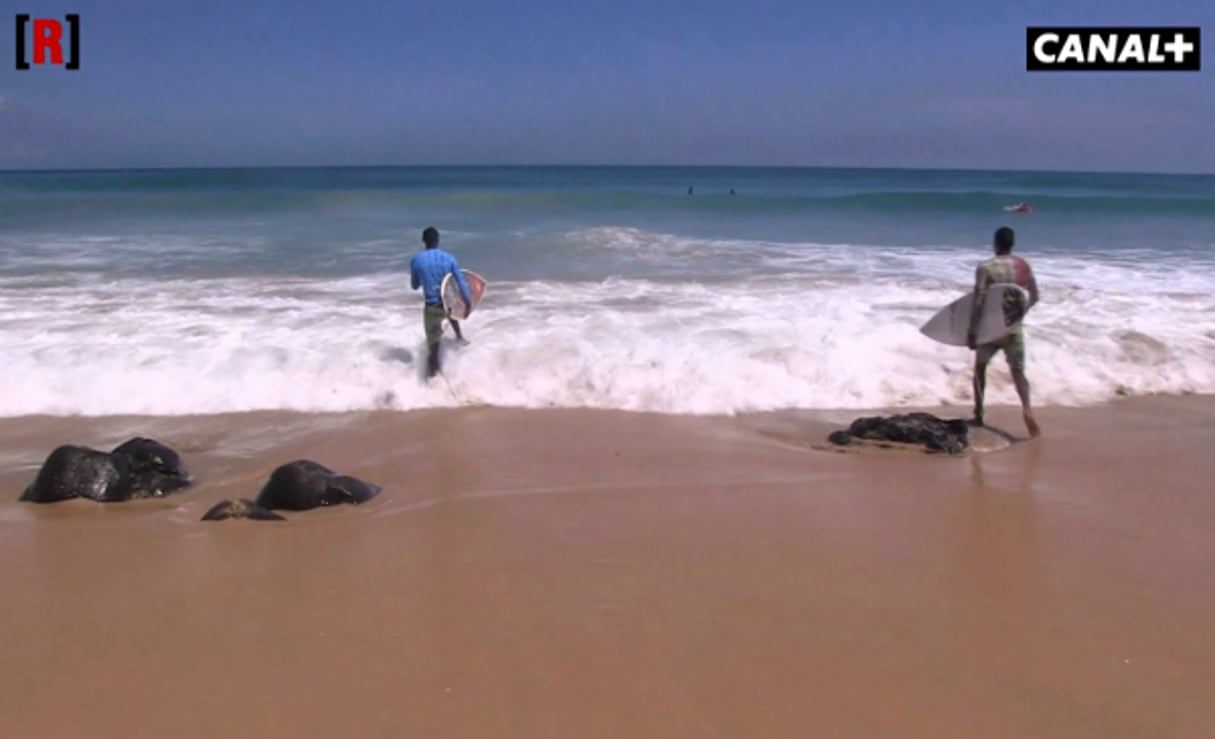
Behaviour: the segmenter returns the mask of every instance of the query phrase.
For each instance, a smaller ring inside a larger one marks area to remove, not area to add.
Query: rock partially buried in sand
[[[885,442],[923,446],[930,452],[957,454],[964,452],[969,447],[969,422],[963,419],[943,419],[927,413],[913,413],[886,417],[863,417],[853,422],[847,431],[836,431],[827,438],[829,442],[838,446],[847,446],[858,440]]]
[[[271,511],[275,510],[303,511],[325,506],[364,503],[379,494],[381,487],[352,477],[338,474],[332,470],[310,460],[297,460],[281,466],[275,470],[255,501],[242,500],[221,502],[208,511],[202,520],[222,520],[234,518],[248,518],[258,520],[283,520]]]
[[[247,499],[226,500],[214,506],[202,517],[201,521],[217,521],[231,519],[242,519],[261,520],[284,521],[284,517],[262,507]]]
[[[828,441],[833,444],[840,446],[846,446],[852,444],[852,436],[846,431],[833,431],[828,437]]]
[[[332,470],[310,460],[298,460],[279,467],[273,473],[255,502],[264,508],[303,511],[323,506],[364,503],[379,494],[381,488],[353,477],[338,474]]]
[[[178,453],[172,449],[154,440],[138,437],[125,442],[111,452],[111,458],[125,461],[128,492],[130,498],[158,497],[182,489],[190,484],[191,479]]]
[[[112,497],[120,482],[120,474],[109,454],[84,447],[65,445],[57,448],[48,456],[34,481],[26,487],[19,500],[28,502],[45,503],[55,502],[81,497],[103,502],[118,499]]]
[[[34,480],[19,497],[21,501],[40,503],[57,502],[74,498],[86,498],[100,502],[116,502],[167,495],[188,486],[191,479],[178,454],[170,448],[154,440],[138,437],[126,442],[107,454],[87,447],[64,445],[51,452]]]

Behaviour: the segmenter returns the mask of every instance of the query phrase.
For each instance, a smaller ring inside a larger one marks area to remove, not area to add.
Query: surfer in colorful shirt
[[[441,292],[442,281],[447,274],[452,274],[466,305],[472,305],[471,292],[459,264],[453,255],[438,247],[440,238],[438,230],[430,226],[422,232],[422,240],[426,248],[411,259],[411,283],[414,290],[422,289],[424,297],[423,323],[428,347],[428,364],[427,379],[432,379],[440,370],[439,351],[443,320],[450,320],[457,338],[463,345],[468,343],[462,334],[458,321],[450,318],[443,307]]]
[[[1025,369],[1025,342],[1023,329],[1020,324],[1011,332],[994,342],[982,345],[976,345],[976,333],[989,286],[1000,284],[1017,284],[1029,293],[1029,303],[1024,307],[1026,311],[1038,302],[1039,294],[1035,276],[1028,262],[1011,254],[1016,239],[1012,228],[1002,227],[995,232],[993,243],[995,256],[981,263],[976,270],[974,297],[966,345],[976,352],[975,358],[973,388],[974,392],[974,424],[983,426],[984,397],[988,364],[998,351],[1003,351],[1022,405],[1024,422],[1031,437],[1040,436],[1040,430],[1032,411],[1030,396],[1030,388]]]

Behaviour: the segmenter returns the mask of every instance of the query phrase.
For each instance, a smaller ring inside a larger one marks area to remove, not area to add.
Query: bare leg
[[[1023,412],[1023,417],[1027,430],[1031,437],[1039,437],[1041,432],[1032,411],[1030,396],[1030,384],[1023,370],[1012,369],[1011,373],[1016,389],[1021,401]]]
[[[986,378],[987,362],[981,360],[976,353],[974,368],[973,386],[974,402],[974,413],[973,424],[979,426],[983,425],[985,387],[986,383]]]
[[[450,323],[452,326],[457,339],[461,344],[468,344],[468,341],[464,337],[461,331],[460,327],[459,322],[454,319],[449,319]]]

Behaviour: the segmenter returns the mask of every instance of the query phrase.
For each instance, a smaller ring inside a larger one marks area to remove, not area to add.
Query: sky
[[[746,0],[669,3],[661,0],[463,0],[373,2],[300,0],[15,0],[5,6],[36,17],[81,16],[81,70],[14,69],[15,24],[8,11],[0,24],[5,49],[0,68],[0,169],[239,166],[557,164],[851,166],[1215,173],[1215,62],[1208,37],[1203,71],[1195,73],[1026,73],[1024,28],[1031,25],[1198,25],[1215,34],[1215,3],[1207,0],[1029,0],[996,4],[949,0],[851,0],[844,3]]]

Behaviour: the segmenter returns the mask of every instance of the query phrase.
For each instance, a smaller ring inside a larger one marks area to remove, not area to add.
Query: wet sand
[[[856,412],[692,418],[591,411],[521,411],[486,409],[316,416],[279,413],[164,419],[6,419],[0,431],[0,737],[738,737],[1125,738],[1215,737],[1215,398],[1137,398],[1099,408],[1042,410],[1044,439],[1012,443],[983,433],[984,452],[952,458],[894,451],[841,453],[813,448]],[[193,490],[162,500],[100,505],[82,500],[39,507],[14,500],[50,450],[63,442],[108,448],[138,433],[178,448],[197,481]],[[385,486],[382,496],[363,506],[287,514],[287,522],[198,522],[208,507],[226,497],[252,497],[275,465],[304,456]],[[1015,410],[991,409],[990,422],[1023,437]]]

